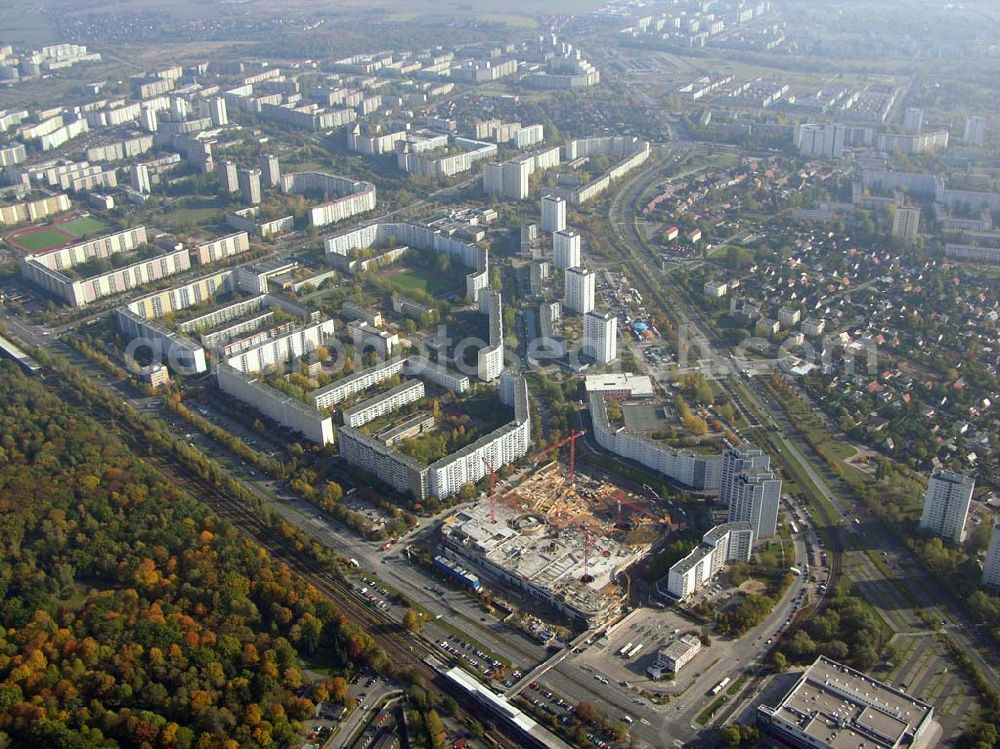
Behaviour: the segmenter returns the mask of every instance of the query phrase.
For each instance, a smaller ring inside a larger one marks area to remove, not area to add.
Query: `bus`
[[[617,654],[621,657],[625,657],[628,652],[632,647],[633,643],[630,641],[621,648]]]
[[[726,677],[717,684],[711,691],[711,695],[718,695],[731,681],[731,677]]]
[[[640,651],[643,647],[644,643],[639,643],[632,648],[626,655],[626,658],[630,659],[635,657]]]
[[[795,566],[791,566],[790,568],[789,566],[789,572],[790,572],[794,575],[798,576],[802,575],[802,570]]]

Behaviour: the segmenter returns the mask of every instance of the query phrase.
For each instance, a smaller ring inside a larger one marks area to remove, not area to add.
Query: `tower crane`
[[[568,477],[569,484],[574,486],[575,478],[575,441],[586,434],[586,430],[579,430],[575,431],[571,431],[570,435],[556,443],[536,453],[535,456],[536,460],[547,453],[558,450],[569,442],[570,448],[570,465]]]

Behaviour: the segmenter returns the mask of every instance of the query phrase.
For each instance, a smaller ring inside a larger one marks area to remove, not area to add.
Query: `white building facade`
[[[568,268],[565,274],[565,307],[579,314],[584,315],[595,308],[596,274],[592,271],[579,267]]]
[[[617,356],[617,319],[610,313],[591,310],[584,317],[583,353],[591,357],[600,364],[605,365],[615,360]]]
[[[564,199],[550,195],[542,196],[541,203],[541,212],[542,216],[541,227],[542,231],[555,233],[553,232],[562,231],[566,229],[566,202]]]
[[[936,471],[930,477],[926,493],[919,528],[956,543],[961,543],[965,538],[965,525],[975,483],[971,477],[948,471]]]

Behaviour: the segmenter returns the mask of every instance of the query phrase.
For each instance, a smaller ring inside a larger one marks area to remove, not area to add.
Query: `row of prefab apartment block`
[[[323,445],[333,440],[333,421],[326,409],[398,374],[432,382],[460,393],[469,389],[469,378],[445,364],[414,357],[392,357],[372,368],[349,376],[312,394],[312,405],[292,399],[263,384],[257,376],[268,366],[304,357],[332,340],[336,324],[279,293],[269,293],[268,279],[287,270],[280,261],[222,269],[131,301],[115,312],[121,330],[153,347],[159,359],[181,373],[207,372],[206,346],[219,353],[217,374],[221,388],[252,405],[265,415]],[[504,374],[500,398],[515,411],[513,421],[432,467],[419,465],[392,448],[391,440],[363,435],[357,427],[419,397],[413,387],[394,390],[357,405],[339,436],[342,455],[386,479],[392,486],[420,497],[450,495],[465,483],[483,478],[487,465],[505,465],[527,454],[530,440],[526,387],[520,377]],[[345,247],[367,248],[386,232],[411,245],[448,253],[470,268],[466,289],[489,319],[489,341],[480,349],[476,376],[485,382],[500,379],[504,368],[501,294],[486,289],[488,254],[481,248],[418,225],[401,223],[377,229],[367,227],[327,239],[328,256],[334,264],[349,263]],[[24,259],[25,276],[73,303],[89,289],[96,299],[170,273],[137,277],[132,265],[102,275],[96,287],[93,279],[76,280],[67,274],[75,264],[140,247],[146,240],[143,227]],[[719,460],[669,448],[604,424],[598,431],[598,440],[607,447],[695,488],[718,486]],[[159,319],[232,290],[252,295],[168,328]],[[392,334],[361,318],[347,326],[352,339],[390,355]],[[170,248],[162,256],[141,261],[149,267],[171,257],[190,264],[190,251]],[[246,241],[246,234],[224,238],[227,249]],[[280,326],[273,323],[275,308],[285,311]],[[183,270],[178,264],[164,270]],[[67,297],[65,287],[76,289]]]
[[[423,397],[424,380],[461,394],[471,389],[468,375],[418,356],[397,356],[398,336],[379,327],[381,316],[356,308],[346,331],[354,345],[376,350],[382,362],[311,393],[309,403],[290,398],[264,383],[259,375],[270,365],[309,360],[314,351],[335,341],[336,322],[278,292],[269,291],[269,280],[295,266],[293,261],[274,260],[219,270],[132,300],[115,311],[120,330],[152,351],[155,358],[177,372],[188,374],[208,371],[207,349],[213,351],[219,388],[252,406],[264,415],[319,444],[328,444],[335,439],[331,407],[399,374],[409,378],[404,384],[345,409],[339,439],[341,453],[349,460],[370,470],[398,489],[419,497],[452,495],[466,482],[481,480],[486,463],[499,467],[526,455],[530,444],[527,390],[522,378],[500,374],[503,369],[502,301],[499,292],[487,290],[488,254],[484,247],[459,241],[432,228],[406,223],[382,223],[326,239],[329,264],[349,273],[356,270],[347,248],[365,249],[379,243],[388,233],[401,242],[446,253],[470,268],[466,291],[488,318],[489,340],[479,349],[475,375],[484,382],[501,379],[500,400],[514,411],[511,422],[431,466],[422,466],[392,447],[408,434],[389,433],[373,439],[360,431],[360,426]],[[142,244],[145,230],[136,229],[89,243],[90,248],[53,252],[68,266]],[[168,327],[162,318],[233,291],[249,295]],[[36,259],[25,260],[26,275],[35,281]],[[413,420],[418,433],[427,426],[419,420]],[[398,254],[399,246],[386,252]]]
[[[242,202],[252,207],[262,202],[264,189],[277,188],[285,192],[314,192],[332,197],[309,209],[309,223],[319,228],[376,208],[376,190],[373,184],[323,172],[308,171],[282,174],[279,158],[266,153],[256,168],[240,168],[231,160],[212,161],[210,141],[196,142],[204,148],[188,149],[183,138],[163,141],[158,146],[179,151],[145,161],[138,161],[128,166],[129,185],[119,185],[119,169],[111,165],[91,162],[119,160],[147,152],[158,144],[151,134],[87,150],[87,161],[53,160],[26,166],[20,165],[28,156],[22,144],[0,149],[0,165],[5,167],[4,177],[16,193],[26,193],[36,186],[75,193],[90,192],[90,202],[105,208],[113,207],[116,195],[141,205],[163,175],[181,164],[182,153],[200,169],[214,171],[224,192],[239,193]],[[455,143],[466,149],[462,153],[441,157],[428,147],[448,143],[452,135],[431,133],[421,134],[405,129],[378,138],[403,136],[394,143],[407,146],[398,153],[400,169],[433,177],[454,176],[483,161],[483,188],[486,193],[516,200],[528,198],[530,175],[558,166],[562,156],[572,165],[581,165],[590,157],[600,154],[617,160],[605,173],[585,184],[578,173],[559,175],[559,185],[550,192],[577,206],[605,192],[613,182],[645,161],[651,152],[649,142],[621,135],[570,140],[562,146],[544,147],[502,163],[487,161],[498,153],[496,144],[455,137]],[[39,220],[70,208],[68,197],[58,192],[42,199],[0,206],[0,226]],[[251,215],[246,230],[257,231],[263,236],[291,229],[291,216],[260,223]],[[348,141],[361,143],[361,136],[351,133]]]
[[[121,293],[190,269],[192,265],[207,264],[247,252],[250,248],[248,231],[259,231],[254,215],[240,212],[226,218],[230,226],[247,229],[193,245],[189,250],[166,233],[150,238],[145,228],[141,226],[67,246],[25,255],[21,261],[22,272],[30,280],[71,306],[83,306],[105,297]],[[316,226],[339,221],[376,208],[375,185],[317,172],[303,172],[283,176],[282,185],[285,192],[320,191],[342,196],[310,209],[310,219]],[[137,258],[135,262],[87,277],[80,277],[73,268],[97,259],[108,259],[138,250],[149,242],[156,253],[152,256]],[[278,222],[284,230],[291,228],[291,216]]]

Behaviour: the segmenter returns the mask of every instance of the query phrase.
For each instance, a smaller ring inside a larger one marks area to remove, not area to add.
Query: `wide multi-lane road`
[[[928,584],[928,576],[895,534],[867,511],[854,512],[849,489],[831,474],[825,462],[799,432],[796,425],[756,378],[745,379],[740,376],[731,350],[719,337],[698,308],[676,287],[641,233],[637,221],[640,199],[651,186],[662,180],[668,160],[653,158],[647,167],[632,176],[611,202],[609,219],[618,247],[631,272],[647,281],[689,340],[697,341],[700,363],[737,404],[750,424],[758,425],[759,433],[753,438],[765,446],[770,446],[776,462],[789,472],[805,474],[828,506],[812,508],[820,514],[834,510],[828,529],[836,542],[852,550],[869,550],[903,560],[886,582],[898,589],[913,613],[918,609],[943,622],[946,635],[968,654],[990,681],[1000,684],[1000,653],[995,645],[949,593],[936,584]],[[848,526],[861,526],[862,534]],[[867,585],[858,585],[863,593]]]

